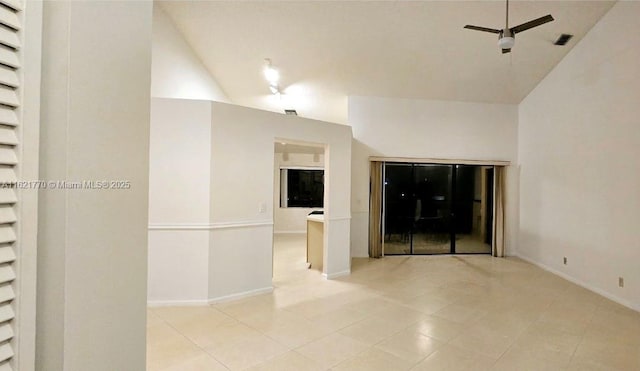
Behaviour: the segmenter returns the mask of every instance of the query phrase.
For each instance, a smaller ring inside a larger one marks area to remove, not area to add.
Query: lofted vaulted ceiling
[[[296,109],[301,116],[341,123],[347,122],[347,97],[353,95],[518,104],[525,97],[613,5],[614,1],[510,1],[510,25],[516,25],[547,14],[552,14],[555,21],[517,35],[513,53],[502,55],[497,45],[497,35],[462,29],[466,23],[503,29],[505,20],[505,2],[483,0],[479,1],[312,1],[286,2],[262,1],[164,1],[159,3],[233,102],[242,105],[276,111],[288,108]],[[270,58],[281,74],[281,87],[285,94],[279,98],[270,93],[262,72],[265,58]],[[574,38],[565,46],[554,46],[553,42],[563,33],[573,34]]]

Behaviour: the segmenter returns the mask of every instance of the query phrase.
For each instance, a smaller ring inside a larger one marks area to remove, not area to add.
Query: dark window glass
[[[324,183],[323,185],[324,170],[310,170],[288,169],[282,169],[282,173],[286,172],[286,191],[287,203],[281,201],[281,206],[286,207],[294,207],[319,208],[323,207]],[[282,197],[286,196],[282,193]]]

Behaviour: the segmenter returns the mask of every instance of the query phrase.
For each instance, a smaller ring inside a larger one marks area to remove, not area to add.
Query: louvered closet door
[[[22,4],[17,0],[0,0],[0,371],[12,370],[11,362],[14,355],[13,339],[15,335],[14,316],[14,302],[16,295],[14,288],[16,256],[15,248],[16,240],[16,232],[15,228],[16,214],[14,209],[17,205],[16,188],[6,186],[17,181],[15,168],[19,161],[16,151],[16,147],[19,142],[17,132],[17,128],[20,122],[20,91],[21,75],[19,70],[21,58],[20,47],[21,34]]]

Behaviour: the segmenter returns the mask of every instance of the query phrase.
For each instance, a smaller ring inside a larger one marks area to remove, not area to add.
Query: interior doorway
[[[492,250],[493,198],[493,166],[488,166],[386,162],[383,167],[382,206],[383,251],[385,255],[460,254],[490,254]]]
[[[275,142],[274,147],[274,209],[273,264],[273,279],[274,285],[279,286],[306,278],[310,274],[320,274],[321,271],[309,269],[307,247],[307,219],[311,213],[323,215],[326,190],[324,186],[325,159],[325,148],[324,144],[306,143],[282,139]]]

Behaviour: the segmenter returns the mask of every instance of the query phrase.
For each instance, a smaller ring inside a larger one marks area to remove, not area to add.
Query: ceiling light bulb
[[[272,85],[276,85],[278,82],[280,77],[278,71],[272,67],[271,66],[267,66],[264,70],[264,74],[267,81]]]
[[[280,93],[279,89],[277,85],[270,85],[269,88],[272,94],[276,94],[276,95]]]

